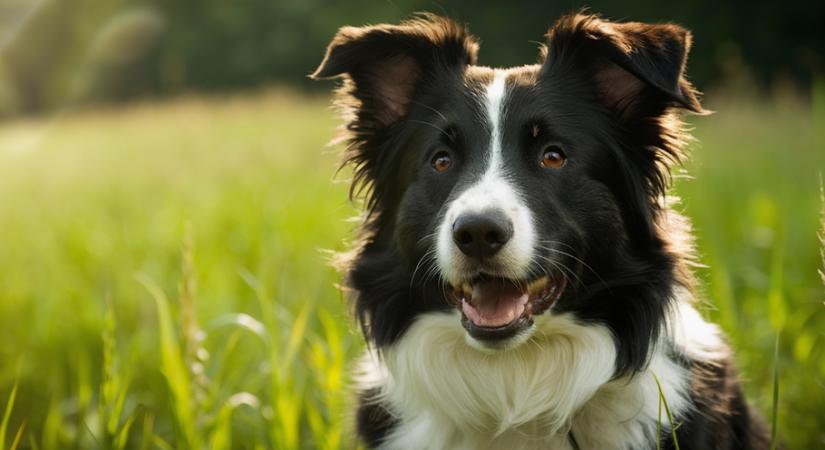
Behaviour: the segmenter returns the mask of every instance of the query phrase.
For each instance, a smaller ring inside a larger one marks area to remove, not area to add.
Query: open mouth
[[[462,324],[471,336],[479,340],[489,341],[509,338],[532,325],[532,316],[544,313],[550,309],[563,293],[566,284],[564,278],[559,276],[546,276],[530,281],[510,279],[486,275],[480,275],[455,287],[455,297],[462,312]]]

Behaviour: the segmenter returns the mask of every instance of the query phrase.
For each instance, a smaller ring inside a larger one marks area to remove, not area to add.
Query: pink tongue
[[[523,313],[529,298],[528,292],[523,292],[510,282],[497,279],[491,279],[476,283],[473,287],[471,305],[467,300],[462,301],[462,310],[469,320],[478,326],[489,327],[498,327],[506,325],[517,319]]]

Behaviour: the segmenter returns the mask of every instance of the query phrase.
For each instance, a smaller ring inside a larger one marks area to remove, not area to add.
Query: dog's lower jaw
[[[510,351],[527,342],[536,330],[535,324],[531,326],[519,332],[515,335],[506,339],[498,341],[480,341],[465,331],[464,336],[466,344],[482,353],[491,354],[506,351]]]
[[[372,377],[362,388],[378,389],[378,397],[393,413],[398,422],[383,440],[382,449],[444,448],[459,449],[494,449],[569,448],[568,432],[571,428],[581,448],[647,448],[656,434],[659,394],[653,373],[660,381],[672,415],[676,421],[689,409],[687,368],[668,358],[668,345],[657,345],[646,368],[633,376],[612,380],[616,350],[611,333],[603,325],[579,323],[570,315],[552,315],[537,317],[534,333],[521,345],[506,351],[479,351],[467,344],[464,331],[458,324],[456,314],[432,313],[420,317],[399,342],[384,351],[382,360],[367,358],[363,367]]]

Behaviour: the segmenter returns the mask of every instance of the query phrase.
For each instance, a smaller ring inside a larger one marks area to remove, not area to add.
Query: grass
[[[779,335],[777,335],[774,347],[773,376],[773,391],[770,420],[770,450],[776,450],[778,443],[778,426],[777,426],[779,414],[778,408],[779,406],[779,365],[778,361],[779,349]]]
[[[657,438],[657,450],[661,450],[661,442],[663,435],[663,429],[662,410],[663,406],[668,422],[668,428],[672,438],[675,450],[680,450],[680,447],[677,435],[677,430],[681,423],[675,423],[665,395],[664,394],[659,378],[655,373],[651,373],[651,374],[657,386],[658,398]]]
[[[344,250],[357,211],[346,202],[347,184],[332,182],[339,150],[324,148],[337,123],[326,98],[304,97],[278,90],[249,96],[205,99],[187,98],[0,124],[0,343],[0,403],[8,413],[0,424],[0,448],[68,449],[113,449],[230,448],[235,449],[352,448],[347,373],[362,344],[341,294],[334,287],[339,277],[326,266],[327,250]],[[736,352],[747,392],[758,409],[771,418],[775,367],[781,375],[782,396],[776,405],[777,437],[789,448],[815,448],[825,443],[821,417],[825,416],[825,311],[819,269],[823,264],[817,233],[821,226],[818,175],[825,167],[825,105],[819,93],[813,102],[785,98],[762,102],[710,96],[708,105],[717,115],[692,119],[698,141],[688,171],[693,179],[677,175],[676,191],[683,199],[681,208],[694,219],[702,261],[703,313],[724,327]],[[776,363],[772,350],[781,332]]]
[[[822,262],[822,267],[819,271],[823,286],[825,286],[825,184],[823,181],[822,175],[820,172],[820,199],[822,207],[821,212],[821,228],[818,234],[821,247],[820,250],[820,254]]]
[[[12,388],[5,409],[2,419],[0,422],[0,443],[5,443],[6,439],[6,435],[8,430],[8,426],[11,415],[14,405],[16,397],[17,387],[16,383]],[[21,425],[21,431],[23,426]]]

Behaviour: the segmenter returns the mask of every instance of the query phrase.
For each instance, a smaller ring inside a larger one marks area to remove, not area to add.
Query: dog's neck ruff
[[[375,400],[385,404],[399,422],[383,443],[381,449],[445,448],[458,449],[510,449],[555,448],[576,450],[580,448],[625,449],[648,448],[656,439],[658,423],[666,432],[671,424],[659,418],[661,397],[665,398],[675,422],[691,409],[687,369],[670,354],[687,354],[687,348],[712,350],[716,343],[716,328],[703,321],[690,305],[680,301],[667,332],[656,346],[647,367],[631,376],[613,379],[615,345],[609,331],[601,325],[579,323],[570,315],[543,317],[534,336],[518,348],[500,353],[483,353],[467,344],[453,314],[433,313],[420,317],[399,342],[384,351],[382,358],[370,357],[363,360],[361,386],[379,391]],[[661,395],[655,379],[661,383]],[[699,336],[696,331],[709,334]]]

